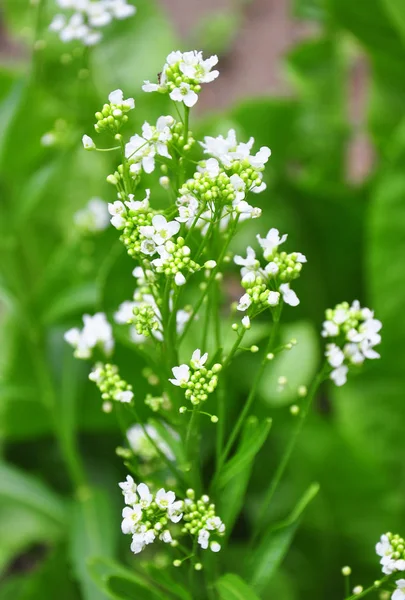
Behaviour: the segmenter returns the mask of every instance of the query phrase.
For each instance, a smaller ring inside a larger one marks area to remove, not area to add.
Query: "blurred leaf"
[[[155,80],[164,65],[166,57],[177,44],[167,19],[157,7],[155,0],[137,0],[137,12],[134,17],[111,26],[106,34],[102,44],[97,45],[94,49],[92,55],[92,74],[103,99],[113,90],[119,88],[124,90],[126,97],[137,92],[138,97],[143,79]],[[112,64],[115,68],[105,68]]]
[[[287,519],[277,525],[271,525],[263,534],[262,539],[253,551],[249,564],[249,568],[250,572],[249,581],[254,589],[259,592],[264,589],[273,576],[287,552],[298,527],[301,516],[307,506],[317,494],[319,490],[319,484],[312,484],[307,490]]]
[[[235,574],[230,573],[221,577],[215,584],[220,600],[259,600],[259,599],[254,592],[246,583],[242,578]]]
[[[146,600],[152,599],[155,600],[162,598],[160,590],[154,586],[153,582],[139,574],[103,557],[95,557],[88,561],[88,568],[93,580],[97,585],[98,589],[103,591],[107,596],[116,600],[131,600],[138,595]]]
[[[203,49],[208,54],[213,54],[222,55],[230,50],[243,23],[241,9],[235,5],[227,9],[211,11],[200,19],[190,36],[190,46]]]
[[[303,321],[285,325],[281,328],[280,346],[288,343],[294,338],[297,342],[290,351],[284,350],[274,358],[262,377],[259,387],[259,393],[266,402],[272,406],[285,405],[296,399],[299,386],[308,386],[314,377],[319,364],[319,335],[311,323]],[[280,392],[278,381],[280,376],[286,376],[288,384]]]
[[[175,577],[172,577],[169,570],[157,566],[151,563],[145,567],[147,571],[150,575],[152,580],[158,584],[164,589],[169,590],[177,598],[184,600],[192,600],[192,597],[187,589],[177,581]]]
[[[326,4],[327,0],[293,0],[293,13],[297,18],[319,21],[324,21],[327,15]]]
[[[263,423],[258,423],[256,418],[252,417],[246,427],[239,447],[235,454],[224,466],[219,479],[219,487],[221,488],[227,485],[233,478],[237,476],[250,465],[266,440],[272,424],[272,419],[266,419]]]
[[[118,525],[115,514],[109,500],[108,496],[99,489],[93,488],[82,490],[83,498],[75,502],[70,529],[70,558],[83,595],[84,600],[101,600],[108,597],[100,591],[89,574],[87,564],[94,556],[109,557],[113,555],[115,543],[115,529]]]
[[[21,471],[5,463],[0,463],[0,498],[10,500],[18,504],[22,504],[39,513],[45,515],[57,525],[63,528],[67,519],[65,503],[58,496],[38,480],[28,474]]]
[[[382,0],[382,6],[386,8],[387,13],[391,18],[393,23],[397,28],[399,33],[405,42],[405,5],[403,0]]]
[[[42,317],[44,324],[52,324],[64,319],[66,319],[79,312],[84,313],[88,311],[92,312],[94,307],[98,301],[98,291],[96,286],[92,281],[74,286],[65,290],[51,302],[49,302]]]
[[[219,486],[222,487],[219,497],[220,514],[227,527],[227,535],[229,535],[233,527],[235,521],[243,505],[246,491],[252,470],[255,457],[266,440],[271,426],[271,420],[265,420],[260,423],[256,417],[252,416],[246,421],[242,434],[241,440],[234,457],[225,465],[223,473],[219,481]]]

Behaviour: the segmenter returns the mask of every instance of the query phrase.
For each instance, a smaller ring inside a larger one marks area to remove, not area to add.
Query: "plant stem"
[[[357,594],[350,595],[349,597],[345,598],[345,600],[356,600],[360,598],[362,598],[367,595],[371,592],[378,590],[380,586],[376,587],[374,584],[369,587],[365,589],[361,593]],[[380,580],[380,584],[382,584],[386,582],[390,577],[389,575],[384,577]]]
[[[216,479],[225,462],[242,427],[246,417],[252,405],[256,395],[259,383],[268,362],[267,359],[267,355],[273,347],[278,333],[279,326],[280,312],[279,312],[274,322],[270,337],[263,356],[260,367],[257,372],[250,392],[246,402],[232,431],[227,443],[224,451],[222,454],[214,480]]]
[[[300,434],[315,396],[321,383],[324,382],[327,365],[324,365],[314,379],[302,406],[298,418],[298,422],[295,429],[285,450],[283,456],[271,481],[268,489],[265,495],[264,501],[258,517],[253,538],[254,541],[264,526],[267,511],[288,464]]]
[[[199,414],[197,406],[193,406],[192,414],[188,425],[185,442],[187,459],[189,463],[194,490],[198,493],[201,486],[200,485],[201,477],[199,464],[197,464],[198,451],[199,447],[199,440],[195,438],[194,434],[197,432],[198,426],[198,418]]]

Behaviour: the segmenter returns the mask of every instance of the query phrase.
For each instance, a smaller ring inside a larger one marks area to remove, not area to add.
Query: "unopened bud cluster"
[[[126,403],[131,402],[133,397],[132,386],[120,377],[117,365],[109,364],[97,363],[92,371],[89,375],[89,379],[94,382],[95,382],[101,393],[101,396],[104,401],[108,401],[112,400]]]
[[[214,391],[218,382],[218,374],[222,368],[222,365],[218,363],[214,364],[212,368],[208,369],[204,366],[208,358],[208,353],[201,356],[201,352],[198,348],[193,353],[190,365],[184,364],[172,369],[174,379],[168,379],[172,384],[185,389],[185,396],[192,404],[196,406],[208,399],[208,395]]]
[[[216,515],[215,504],[211,503],[208,496],[204,495],[199,499],[195,501],[195,494],[194,490],[190,489],[186,492],[187,498],[184,502],[184,513],[183,517],[184,525],[182,529],[182,533],[189,533],[193,536],[197,536],[198,542],[202,549],[208,549],[208,547],[214,552],[218,552],[221,548],[220,544],[217,540],[225,534],[225,526],[221,519]]]
[[[116,90],[109,95],[109,103],[104,104],[103,109],[95,114],[97,122],[94,126],[97,133],[101,133],[103,131],[109,131],[114,134],[118,133],[123,125],[128,121],[128,117],[126,113],[135,108],[135,103],[133,98],[124,99],[122,90]]]

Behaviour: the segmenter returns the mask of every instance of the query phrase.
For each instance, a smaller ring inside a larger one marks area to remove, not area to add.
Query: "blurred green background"
[[[267,52],[239,45],[257,3],[236,1],[210,13],[186,31],[176,32],[176,14],[170,14],[155,0],[136,0],[137,16],[106,28],[103,42],[89,52],[73,51],[45,29],[54,11],[52,0],[35,6],[24,0],[5,0],[2,9],[2,45],[0,77],[0,316],[1,334],[0,357],[0,599],[98,600],[105,597],[94,584],[87,567],[88,557],[110,557],[134,564],[120,529],[121,496],[116,484],[126,473],[114,450],[122,441],[114,414],[102,414],[97,389],[87,380],[88,366],[75,360],[63,340],[63,331],[79,324],[82,313],[102,310],[111,315],[120,302],[131,297],[134,285],[130,273],[133,266],[111,229],[94,236],[78,235],[73,226],[73,214],[94,196],[113,201],[113,190],[104,179],[114,168],[114,157],[82,151],[81,135],[92,132],[93,114],[117,86],[138,103],[127,132],[138,131],[144,120],[152,121],[170,109],[163,98],[140,94],[142,79],[155,79],[171,49],[197,47],[207,53],[219,53],[225,81],[211,84],[191,125],[195,136],[224,133],[233,125],[242,139],[254,136],[257,144],[271,146],[272,156],[265,174],[268,190],[257,198],[264,217],[243,227],[234,249],[240,251],[272,225],[289,234],[289,248],[306,253],[309,262],[296,288],[302,304],[287,312],[282,336],[298,338],[298,345],[265,374],[255,413],[274,416],[273,430],[257,461],[243,513],[236,526],[226,572],[242,559],[252,513],[285,445],[293,423],[288,408],[294,400],[297,386],[311,382],[323,350],[319,332],[325,308],[343,300],[359,299],[383,321],[382,357],[340,389],[325,384],[276,498],[272,518],[283,518],[312,481],[320,482],[320,492],[305,513],[301,526],[278,572],[270,578],[262,598],[286,600],[343,599],[342,565],[352,565],[355,583],[370,584],[380,573],[373,546],[383,531],[405,532],[405,353],[403,349],[405,328],[405,0],[294,0],[283,2],[292,24],[303,27],[302,41],[288,41],[289,48],[277,64],[282,90],[270,95],[257,81],[269,81]],[[129,347],[118,340],[115,359],[140,398],[149,391],[142,363]],[[239,359],[240,378],[229,384],[229,412],[234,415],[245,398],[256,358],[250,356]],[[95,489],[91,496],[72,496],[75,466],[62,457],[78,454]],[[40,145],[41,136],[56,129],[58,142],[49,149]],[[225,281],[224,306],[231,301],[236,273]],[[286,374],[291,385],[283,393],[277,392],[277,376]],[[250,59],[240,73],[237,58],[247,53]],[[241,80],[243,89],[229,94]]]

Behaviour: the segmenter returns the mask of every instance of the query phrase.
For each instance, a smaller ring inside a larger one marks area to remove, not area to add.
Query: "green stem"
[[[243,327],[241,331],[239,332],[236,340],[229,354],[223,363],[223,369],[224,369],[229,365],[238,349],[239,349],[240,343],[241,343],[246,332],[246,329]]]
[[[191,477],[195,491],[196,491],[197,495],[200,487],[200,468],[197,462],[199,446],[199,440],[194,438],[197,432],[198,426],[198,419],[199,413],[196,405],[194,406],[187,430],[185,443],[187,459],[189,463],[189,467],[191,471]]]
[[[271,502],[279,484],[288,464],[300,434],[308,414],[314,398],[320,385],[324,380],[328,365],[325,365],[316,376],[305,399],[298,416],[298,422],[287,446],[281,461],[278,466],[275,474],[271,481],[263,502],[256,525],[253,537],[253,542],[263,529],[265,522],[268,508]]]
[[[218,273],[221,266],[226,253],[230,242],[234,234],[236,227],[238,223],[238,216],[231,225],[228,237],[223,245],[221,252],[217,260],[217,266],[213,270],[206,284],[206,287],[197,303],[194,308],[189,320],[187,323],[182,335],[180,336],[179,343],[181,343],[187,334],[205,298],[209,291],[211,284],[214,282],[216,274]]]
[[[361,593],[357,594],[353,594],[346,598],[344,599],[347,600],[356,600],[360,598],[362,598],[369,594],[370,592],[375,591],[380,588],[380,585],[386,582],[390,579],[390,575],[388,575],[379,580],[380,584],[377,588],[374,584],[369,587],[365,589]]]
[[[260,381],[268,361],[267,360],[267,355],[273,347],[278,334],[280,314],[279,312],[276,319],[275,319],[269,340],[262,358],[261,364],[257,372],[251,389],[246,402],[232,431],[227,443],[224,451],[222,454],[214,480],[215,481],[227,458],[232,448],[241,429],[251,407],[255,398]]]

